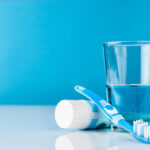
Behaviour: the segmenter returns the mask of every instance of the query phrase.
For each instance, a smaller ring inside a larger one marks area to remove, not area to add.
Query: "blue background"
[[[57,0],[34,1],[0,1],[0,104],[56,104],[61,99],[67,99],[84,98],[74,91],[74,85],[79,84],[94,90],[102,96],[105,97],[105,76],[103,60],[102,46],[102,42],[108,41],[129,40],[150,40],[150,1],[128,0],[124,1],[116,0]]]

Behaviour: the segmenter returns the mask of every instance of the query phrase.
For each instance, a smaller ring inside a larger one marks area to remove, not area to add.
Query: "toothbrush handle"
[[[129,123],[125,121],[124,117],[120,114],[119,113],[116,108],[111,105],[96,94],[93,92],[81,86],[75,86],[75,90],[83,95],[92,101],[96,104],[97,104],[97,106],[101,108],[101,109],[108,118],[114,123],[120,126],[129,132],[131,132],[132,134],[133,128]]]

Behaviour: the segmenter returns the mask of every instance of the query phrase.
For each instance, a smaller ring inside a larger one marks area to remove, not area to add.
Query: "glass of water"
[[[105,64],[106,74],[106,86],[107,98],[108,102],[118,109],[118,110],[125,118],[127,120],[132,124],[134,120],[142,119],[145,121],[150,121],[150,41],[122,41],[118,42],[107,42],[103,44]]]

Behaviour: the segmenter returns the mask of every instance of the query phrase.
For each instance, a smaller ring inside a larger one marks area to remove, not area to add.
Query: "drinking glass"
[[[103,44],[104,58],[105,62],[106,78],[106,88],[107,98],[108,102],[112,104],[124,117],[127,120],[132,124],[134,120],[142,119],[145,121],[150,121],[150,41],[121,41],[117,42],[107,42]]]

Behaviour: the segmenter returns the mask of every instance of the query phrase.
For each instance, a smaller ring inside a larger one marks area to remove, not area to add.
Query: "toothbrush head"
[[[148,122],[144,122],[143,120],[136,120],[138,121],[134,121],[133,124],[133,136],[138,140],[141,142],[148,144],[150,144],[150,125],[149,127]]]

